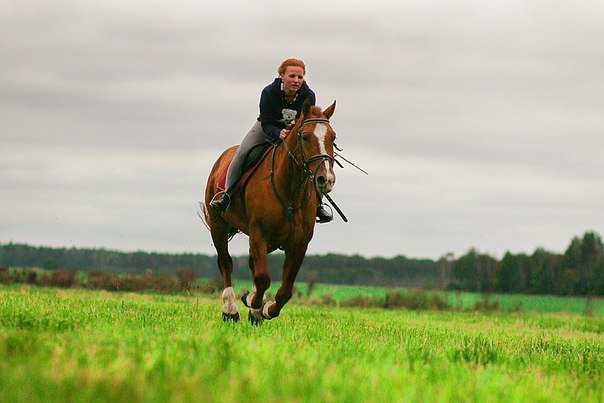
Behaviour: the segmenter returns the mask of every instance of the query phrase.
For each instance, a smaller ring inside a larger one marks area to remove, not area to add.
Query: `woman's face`
[[[295,94],[300,88],[304,80],[304,71],[302,67],[296,66],[288,66],[283,74],[279,75],[283,82],[283,89],[286,95],[290,95]]]

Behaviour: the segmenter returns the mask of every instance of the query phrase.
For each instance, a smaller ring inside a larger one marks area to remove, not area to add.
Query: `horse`
[[[336,135],[329,121],[335,110],[335,102],[324,110],[306,100],[303,104],[300,116],[285,139],[274,144],[249,178],[244,189],[231,192],[229,208],[220,214],[209,206],[210,202],[221,190],[218,186],[219,177],[228,166],[239,146],[234,146],[225,150],[214,164],[208,179],[205,194],[205,203],[200,203],[217,255],[217,264],[223,280],[222,303],[222,320],[238,322],[240,318],[232,282],[233,263],[228,248],[228,242],[239,231],[249,236],[249,264],[254,288],[240,299],[249,310],[248,318],[251,323],[256,325],[279,316],[283,307],[292,297],[294,283],[313,235],[319,196],[329,193],[335,184],[334,163],[334,143]],[[267,254],[281,248],[285,254],[281,284],[273,301],[266,301],[265,294],[271,283]]]

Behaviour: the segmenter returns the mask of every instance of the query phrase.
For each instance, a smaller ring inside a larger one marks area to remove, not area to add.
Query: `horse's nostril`
[[[326,182],[325,177],[321,176],[318,176],[317,179],[317,183],[319,186],[323,186],[325,183]]]

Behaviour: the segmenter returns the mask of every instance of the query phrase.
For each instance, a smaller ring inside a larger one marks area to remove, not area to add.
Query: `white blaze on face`
[[[315,125],[314,135],[317,137],[321,154],[327,154],[325,143],[325,141],[327,134],[327,125],[320,123]],[[324,162],[326,175],[325,173],[325,180],[333,182],[334,178],[335,179],[332,171],[329,166],[329,162],[325,159]]]

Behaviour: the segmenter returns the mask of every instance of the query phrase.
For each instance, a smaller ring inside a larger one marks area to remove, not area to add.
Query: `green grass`
[[[444,312],[341,308],[288,304],[279,318],[254,327],[245,322],[223,324],[220,314],[221,303],[217,297],[196,296],[142,295],[79,290],[60,290],[0,285],[0,401],[27,401],[314,401],[561,401],[601,402],[604,398],[604,318],[578,315],[529,312],[509,313]]]

